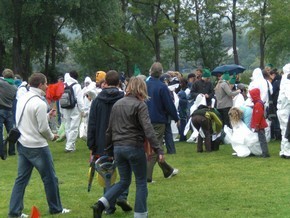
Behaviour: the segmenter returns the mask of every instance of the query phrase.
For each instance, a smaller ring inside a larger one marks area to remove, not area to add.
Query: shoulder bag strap
[[[26,102],[21,113],[20,118],[18,122],[18,125],[15,126],[17,127],[20,123],[22,119],[23,113],[27,103],[28,103],[28,101],[34,97],[40,97],[36,95],[33,95],[35,96],[30,97]]]

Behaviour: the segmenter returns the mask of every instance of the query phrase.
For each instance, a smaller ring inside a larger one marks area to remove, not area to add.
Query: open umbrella
[[[213,76],[217,76],[219,74],[223,74],[225,72],[229,72],[230,75],[233,75],[234,73],[238,74],[244,72],[245,70],[245,68],[243,66],[234,64],[229,64],[231,65],[224,65],[216,67],[211,73]]]

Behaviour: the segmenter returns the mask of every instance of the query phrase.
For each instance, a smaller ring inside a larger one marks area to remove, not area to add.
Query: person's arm
[[[235,91],[233,91],[229,88],[231,87],[226,83],[225,83],[221,85],[221,87],[225,92],[228,96],[235,96],[237,95],[242,91],[239,89]]]
[[[166,112],[170,115],[175,122],[178,122],[179,119],[176,108],[172,99],[170,95],[170,92],[168,88],[166,87],[165,87],[160,90],[161,94],[161,99],[162,103],[165,107]]]
[[[94,99],[91,105],[89,116],[88,122],[87,137],[87,145],[90,150],[93,150],[94,147],[96,143],[95,142],[96,123],[97,121],[97,113],[96,109],[97,99]]]
[[[47,106],[45,102],[39,102],[39,104],[35,105],[35,117],[37,121],[38,126],[38,130],[42,136],[49,140],[55,140],[56,138],[56,137],[52,132],[49,126],[47,116]]]

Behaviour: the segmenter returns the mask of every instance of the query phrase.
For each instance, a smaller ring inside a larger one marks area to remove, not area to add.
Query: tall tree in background
[[[193,0],[187,2],[186,8],[188,8],[190,13],[188,13],[188,19],[185,25],[184,35],[182,37],[182,48],[183,48],[186,60],[191,60],[195,61],[196,65],[202,67],[206,67],[212,69],[221,63],[224,59],[226,55],[226,48],[223,48],[222,43],[222,39],[223,25],[220,16],[218,16],[218,9],[214,6],[221,2],[219,1],[211,1]]]

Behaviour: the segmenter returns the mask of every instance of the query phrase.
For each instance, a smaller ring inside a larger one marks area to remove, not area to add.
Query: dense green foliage
[[[240,158],[231,156],[232,150],[230,145],[221,145],[220,151],[209,153],[196,153],[196,144],[190,143],[176,143],[177,155],[166,155],[167,162],[180,170],[178,176],[165,180],[159,167],[155,166],[153,179],[157,182],[148,185],[148,206],[149,216],[159,218],[174,217],[178,218],[218,217],[289,217],[289,160],[283,159],[278,156],[280,141],[269,142],[270,158],[260,158],[256,157]],[[96,202],[103,192],[101,187],[94,181],[91,192],[87,193],[87,175],[89,163],[89,152],[84,141],[79,140],[77,144],[77,151],[73,153],[64,153],[64,143],[50,142],[50,147],[54,158],[54,162],[60,185],[60,192],[63,206],[72,209],[72,213],[56,216],[49,216],[43,186],[39,175],[35,169],[25,193],[24,206],[24,212],[29,214],[32,206],[38,207],[43,217],[58,217],[85,218],[92,217],[91,205]],[[8,212],[9,199],[17,172],[17,157],[14,156],[0,162],[1,173],[0,186],[0,217],[6,217]],[[134,206],[135,196],[135,180],[133,176],[129,197],[129,202]],[[133,217],[133,213],[124,213],[118,206],[116,213],[109,217]]]
[[[194,66],[200,66],[212,69],[218,65],[230,63],[238,63],[249,69],[256,67],[263,68],[266,63],[270,63],[279,68],[289,61],[289,34],[290,30],[289,19],[290,0],[245,0],[214,0],[210,1],[196,0],[129,0],[107,1],[98,0],[44,1],[2,0],[0,4],[0,68],[12,68],[15,72],[20,74],[26,79],[33,70],[41,70],[53,81],[59,73],[63,73],[72,69],[77,69],[84,75],[92,74],[98,70],[116,69],[123,72],[129,76],[133,74],[133,68],[136,63],[143,74],[147,74],[148,69],[153,61],[161,61],[166,69],[180,70]],[[233,50],[233,55],[227,52]]]

